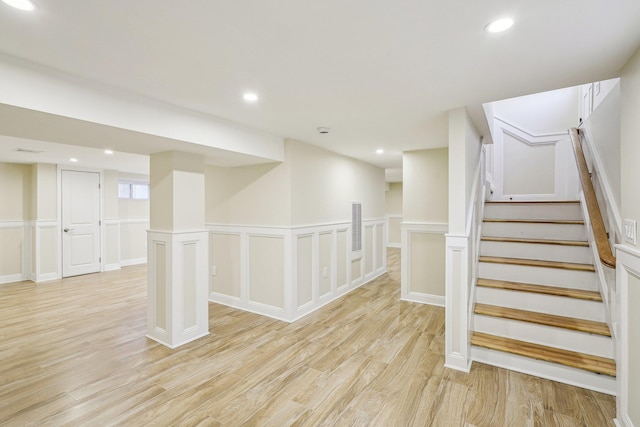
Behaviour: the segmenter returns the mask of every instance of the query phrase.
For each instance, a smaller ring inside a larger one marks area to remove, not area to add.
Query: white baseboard
[[[296,313],[292,315],[288,315],[284,309],[254,302],[243,304],[240,298],[214,292],[209,292],[209,301],[241,310],[250,312],[290,323],[294,322],[301,319],[309,314],[334,301],[346,295],[352,291],[376,279],[387,272],[383,270],[365,281],[357,282],[349,286],[343,286],[337,290],[336,294],[332,295],[329,299],[326,294],[318,303],[310,302],[305,304],[297,309]]]
[[[296,313],[292,319],[288,322],[294,322],[301,319],[309,314],[334,301],[346,295],[352,291],[376,279],[386,273],[386,268],[384,271],[376,273],[376,275],[361,281],[355,282],[351,286],[338,288],[337,293],[331,296],[331,298],[326,298],[326,297],[319,302],[315,304],[311,301],[298,308]]]
[[[19,273],[17,274],[16,274],[0,276],[0,284],[4,284],[23,281],[23,280],[27,280],[29,279],[25,278],[23,274]]]
[[[434,295],[415,292],[408,292],[406,296],[405,296],[400,299],[404,301],[414,302],[436,306],[445,307],[445,297],[443,296]]]
[[[109,264],[105,265],[104,270],[105,272],[110,271],[120,270],[121,269],[121,265],[119,263],[117,264]],[[146,263],[146,260],[145,261]]]
[[[402,247],[401,243],[388,243],[387,246],[389,248],[396,248],[400,249]]]
[[[33,279],[34,282],[39,283],[47,281],[57,280],[61,278],[60,277],[57,272],[54,272],[50,273],[40,274]]]
[[[131,259],[125,260],[121,260],[120,262],[120,266],[123,267],[136,265],[143,264],[147,263],[147,258],[145,257],[143,258]]]

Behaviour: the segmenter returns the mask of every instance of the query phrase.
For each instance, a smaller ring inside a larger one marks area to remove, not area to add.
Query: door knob
[[[64,231],[66,233],[67,233],[71,230],[68,228],[64,228],[63,232]]]

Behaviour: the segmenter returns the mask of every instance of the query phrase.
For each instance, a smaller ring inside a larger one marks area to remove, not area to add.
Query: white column
[[[151,155],[150,229],[148,233],[148,299],[147,336],[171,348],[177,347],[208,334],[208,234],[205,228],[204,195],[204,165],[202,157],[180,152],[165,152]]]
[[[463,236],[446,234],[446,288],[445,295],[446,305],[445,322],[446,326],[445,343],[445,366],[451,368],[468,372],[470,371],[471,364],[469,338],[469,300],[470,296],[469,277],[469,237]]]

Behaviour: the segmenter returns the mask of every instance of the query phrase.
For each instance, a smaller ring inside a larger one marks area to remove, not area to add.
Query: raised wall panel
[[[312,246],[313,240],[311,235],[299,236],[297,239],[297,304],[300,306],[312,301],[313,297],[312,284],[312,257],[313,253]]]
[[[249,300],[255,302],[284,309],[284,238],[280,237],[256,236],[249,236]]]
[[[354,282],[358,280],[363,276],[362,273],[362,260],[363,259],[360,258],[352,260],[351,268],[352,274],[352,282]]]
[[[156,312],[156,318],[155,325],[156,327],[166,331],[167,327],[166,309],[167,305],[167,268],[166,264],[167,254],[167,248],[165,243],[155,242],[154,247],[154,252],[155,290]]]
[[[505,194],[556,194],[555,183],[555,144],[549,144],[531,145],[523,142],[505,132],[503,136],[504,158],[504,176],[503,181]]]
[[[337,231],[337,249],[336,258],[337,262],[336,269],[337,283],[337,287],[341,287],[348,284],[349,282],[347,278],[347,234],[347,230]]]
[[[23,244],[24,246],[23,237],[24,232],[22,225],[20,227],[12,228],[0,228],[0,276],[14,276],[23,274],[22,268],[23,264]]]
[[[384,227],[379,225],[375,229],[375,264],[374,269],[377,270],[386,265],[385,254],[386,254],[384,242]]]
[[[364,262],[365,266],[364,273],[366,275],[371,275],[374,271],[374,244],[373,240],[374,230],[374,226],[365,226],[365,232],[364,236],[365,242],[365,253]]]
[[[186,329],[197,326],[197,319],[195,307],[197,302],[197,293],[196,289],[197,271],[198,266],[197,259],[197,243],[191,242],[187,242],[182,245],[182,279],[183,315],[183,327]]]
[[[39,272],[41,276],[46,276],[53,279],[57,272],[57,228],[54,224],[53,226],[39,227],[39,267]]]
[[[216,269],[215,275],[211,274],[210,287],[210,291],[237,298],[241,298],[241,238],[240,234],[211,233],[210,238],[211,267]]]
[[[441,234],[410,232],[410,260],[411,264],[409,280],[409,291],[421,294],[444,297],[445,285],[445,237]]]
[[[398,247],[401,243],[401,224],[404,218],[400,217],[388,217],[388,245],[391,246]]]
[[[319,286],[319,296],[322,296],[331,292],[331,279],[333,275],[332,256],[332,247],[333,235],[330,231],[329,233],[320,233],[319,238],[319,270],[318,274]],[[326,274],[324,273],[326,268]]]

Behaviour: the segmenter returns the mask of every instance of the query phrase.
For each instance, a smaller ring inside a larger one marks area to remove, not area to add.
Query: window
[[[118,187],[118,194],[119,198],[124,199],[130,199],[149,200],[149,184],[145,183],[126,181],[120,181]]]
[[[362,249],[362,208],[361,203],[357,202],[352,202],[352,252],[360,252]]]

